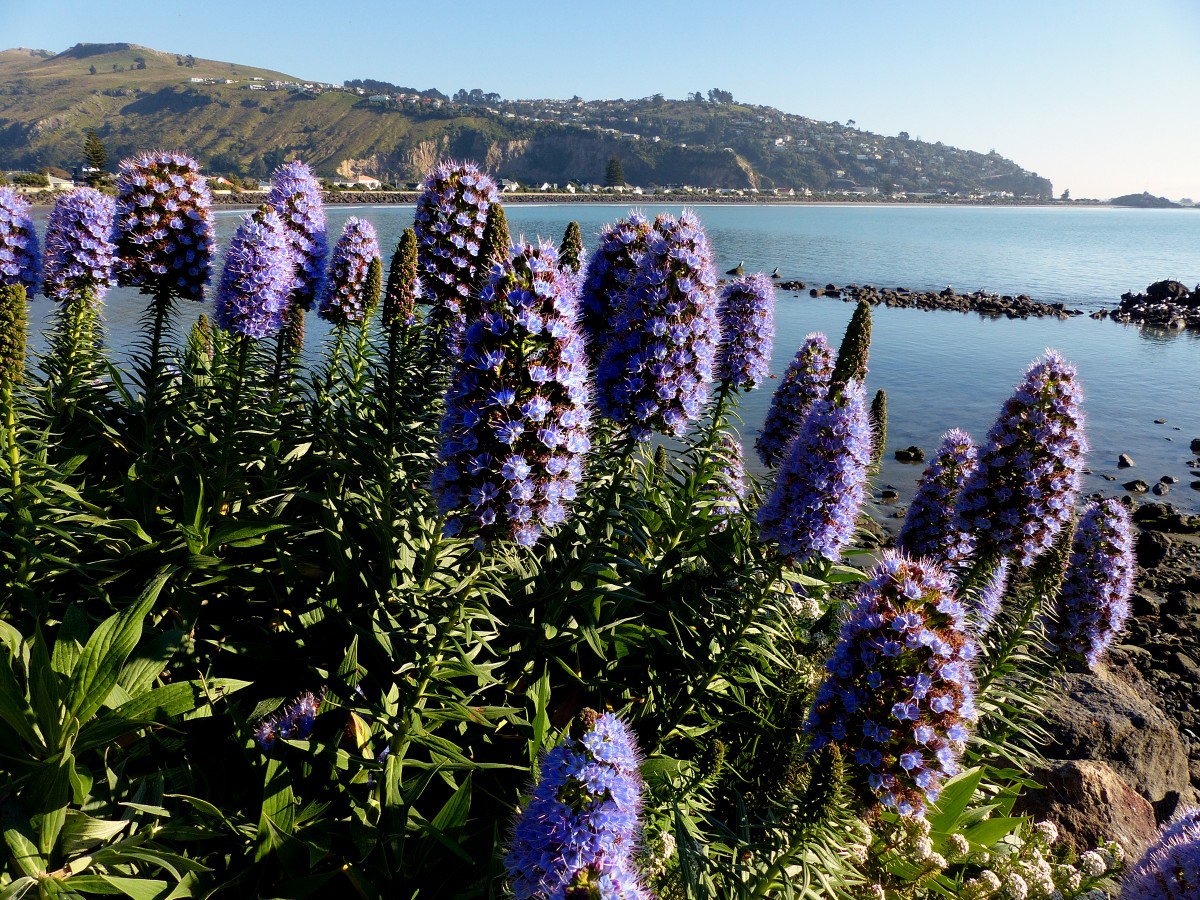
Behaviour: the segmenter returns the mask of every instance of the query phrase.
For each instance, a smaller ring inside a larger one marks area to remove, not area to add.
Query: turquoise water
[[[785,279],[929,289],[951,284],[961,292],[983,288],[1091,310],[1115,306],[1121,293],[1169,276],[1193,285],[1200,281],[1200,211],[851,205],[696,206],[710,236],[721,272],[744,260],[747,271],[780,269]],[[1119,483],[1138,477],[1151,484],[1166,474],[1180,479],[1166,499],[1200,512],[1200,492],[1189,488],[1200,472],[1188,468],[1190,439],[1200,437],[1200,334],[1155,332],[1081,317],[1070,320],[992,320],[956,313],[876,308],[869,391],[886,388],[889,399],[889,454],[879,485],[894,484],[906,505],[922,467],[894,463],[890,451],[913,443],[930,451],[943,431],[960,426],[982,441],[998,409],[1031,360],[1051,346],[1077,364],[1084,386],[1090,444],[1088,490],[1120,494]],[[839,301],[780,292],[773,372],[781,373],[807,333],[824,330],[836,347],[853,306]],[[589,249],[602,225],[624,214],[626,207],[601,204],[512,205],[506,208],[512,233],[558,241],[570,219],[579,220]],[[412,206],[331,208],[331,234],[352,214],[372,220],[388,253],[412,219]],[[145,303],[136,291],[114,290],[105,308],[110,343],[118,353],[129,345]],[[774,382],[746,397],[742,410],[748,438],[760,427]],[[242,213],[219,209],[217,232],[223,246]],[[34,302],[35,347],[50,305]],[[309,345],[315,347],[326,333],[321,322],[310,316]],[[1117,473],[1116,457],[1129,452],[1138,466]],[[647,205],[646,212],[679,211],[679,206]],[[1102,474],[1117,475],[1119,482],[1104,481]]]

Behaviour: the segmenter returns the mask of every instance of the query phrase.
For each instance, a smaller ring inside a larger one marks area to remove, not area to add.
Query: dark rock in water
[[[1190,291],[1183,283],[1173,280],[1163,280],[1150,284],[1146,290],[1146,296],[1157,302],[1175,302],[1190,296]]]
[[[1150,284],[1144,293],[1136,294],[1129,292],[1122,295],[1120,306],[1111,312],[1111,318],[1120,323],[1141,325],[1174,330],[1186,328],[1200,328],[1200,289],[1191,291],[1179,281],[1165,280]]]
[[[1191,440],[1190,445],[1190,449],[1193,453],[1200,454],[1200,437]]]
[[[1135,466],[1135,463],[1129,455],[1124,453],[1119,455],[1117,463],[1118,468],[1127,468]]]
[[[894,455],[897,461],[909,463],[922,463],[925,459],[925,455],[922,449],[914,445],[907,448],[897,449]]]
[[[896,502],[899,498],[899,492],[893,488],[884,488],[881,492],[880,496],[881,502],[888,504]]]
[[[1175,476],[1171,475],[1163,475],[1159,480],[1160,483],[1169,485],[1173,485],[1179,483],[1179,478]]]
[[[1125,490],[1134,493],[1146,493],[1149,489],[1149,485],[1144,481],[1139,479],[1127,482],[1122,485]]]
[[[1049,769],[1035,774],[1035,779],[1043,786],[1041,790],[1029,791],[1019,799],[1015,812],[1032,815],[1036,820],[1052,820],[1059,828],[1062,843],[1079,853],[1093,848],[1104,840],[1117,840],[1131,860],[1139,858],[1154,839],[1158,828],[1154,807],[1109,766],[1103,762],[1084,760],[1051,760]]]
[[[1151,491],[1154,494],[1158,496],[1164,496],[1169,493],[1170,487],[1167,483],[1157,482],[1152,486]]]
[[[821,295],[821,293],[818,289],[814,288],[809,291],[811,297],[817,297]]]
[[[1153,424],[1167,424],[1166,420],[1160,419],[1155,419]]]
[[[1181,802],[1189,805],[1194,802],[1186,749],[1177,728],[1162,710],[1152,692],[1133,674],[1134,681],[1125,680],[1113,670],[1102,668],[1099,672],[1067,673],[1053,687],[1055,702],[1047,707],[1046,727],[1052,739],[1044,751],[1049,759],[1103,761],[1134,790],[1153,805],[1160,822],[1170,817]]]
[[[1101,477],[1107,481],[1115,481],[1116,477],[1110,474],[1102,473]]]
[[[1190,487],[1194,490],[1200,491],[1200,481],[1196,481],[1191,483]]]

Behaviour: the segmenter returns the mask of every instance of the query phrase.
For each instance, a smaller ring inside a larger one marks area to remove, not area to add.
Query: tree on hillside
[[[107,157],[105,148],[94,129],[88,129],[83,147],[85,167],[90,170],[87,174],[88,184],[94,187],[102,180]]]
[[[625,176],[621,160],[619,156],[614,154],[610,159],[607,165],[605,175],[605,185],[611,187],[617,187],[625,184]]]
[[[718,88],[713,88],[708,91],[708,98],[710,102],[730,104],[734,103],[734,97],[732,93]]]
[[[97,74],[97,70],[94,64],[89,66],[89,74],[91,75],[95,75]]]
[[[1070,201],[1070,193],[1069,189],[1065,189],[1061,195],[1060,200],[1065,201]]]

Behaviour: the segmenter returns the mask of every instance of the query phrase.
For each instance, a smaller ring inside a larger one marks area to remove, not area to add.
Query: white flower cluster
[[[1094,890],[1096,882],[1117,871],[1125,857],[1119,845],[1111,842],[1096,849],[1084,852],[1074,864],[1056,864],[1047,858],[1047,849],[1058,839],[1058,830],[1052,822],[1038,822],[1025,834],[1013,834],[992,849],[993,853],[978,853],[973,861],[990,866],[966,882],[960,896],[962,900],[1102,900],[1108,896],[1104,892]]]

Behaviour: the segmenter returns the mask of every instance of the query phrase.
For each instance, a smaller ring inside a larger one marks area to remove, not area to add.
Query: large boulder
[[[1191,292],[1185,285],[1178,281],[1172,280],[1162,280],[1150,284],[1146,290],[1146,295],[1155,302],[1176,302],[1189,297]]]
[[[1159,821],[1167,819],[1181,803],[1192,805],[1195,798],[1191,785],[1188,756],[1178,729],[1162,710],[1154,694],[1140,681],[1135,672],[1102,669],[1096,672],[1070,673],[1063,676],[1053,690],[1055,701],[1047,709],[1046,726],[1052,742],[1043,750],[1047,758],[1062,760],[1087,760],[1106,763],[1135,791],[1153,805]]]
[[[1139,858],[1156,837],[1158,827],[1154,807],[1106,763],[1086,760],[1051,760],[1049,769],[1035,773],[1042,789],[1026,792],[1020,800],[1015,811],[1033,816],[1036,820],[1050,820],[1058,826],[1062,842],[1078,852],[1092,849],[1105,840],[1116,840],[1131,860]]]

